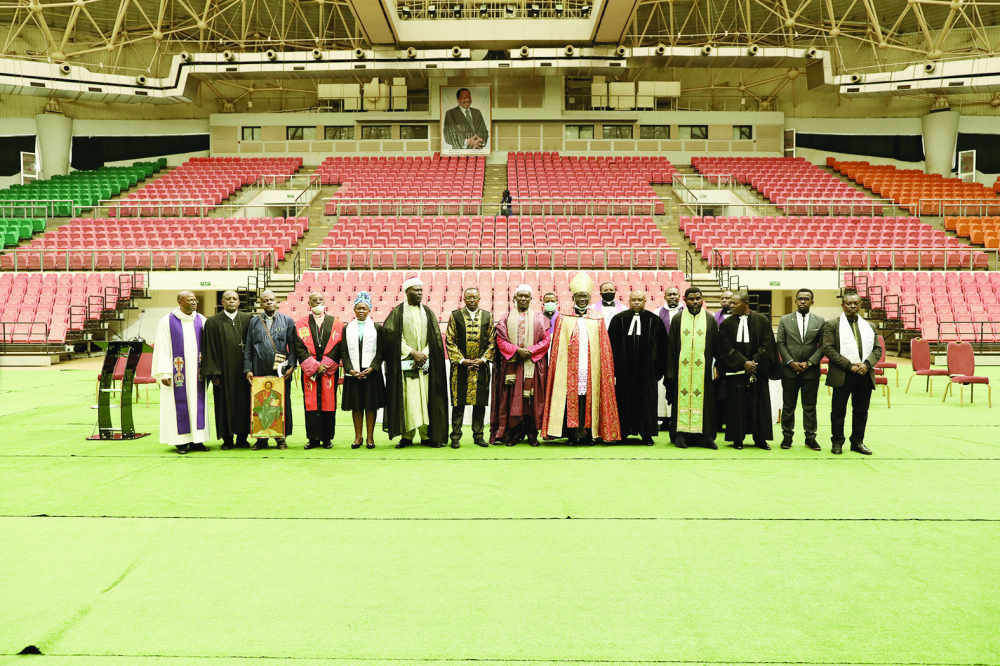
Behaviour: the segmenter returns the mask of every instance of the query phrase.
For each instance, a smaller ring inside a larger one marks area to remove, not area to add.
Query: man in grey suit
[[[457,93],[457,106],[447,111],[444,120],[443,134],[445,143],[453,150],[473,150],[485,148],[489,138],[489,131],[481,112],[475,108],[471,108],[472,96],[470,90],[466,88],[460,88]]]
[[[802,397],[803,421],[807,448],[816,451],[822,450],[817,441],[817,415],[816,411],[817,395],[821,375],[820,364],[823,354],[820,346],[825,319],[809,312],[815,295],[808,289],[800,289],[795,296],[796,312],[783,316],[780,320],[777,333],[777,344],[782,363],[782,383],[783,401],[781,423],[783,434],[781,449],[788,449],[792,445],[795,423],[795,411],[800,390]]]
[[[843,315],[824,323],[822,352],[830,360],[826,383],[833,388],[831,414],[832,454],[841,454],[844,441],[844,425],[848,398],[852,403],[852,416],[851,451],[870,456],[873,452],[864,445],[864,438],[871,396],[876,384],[873,369],[880,359],[882,351],[877,339],[877,335],[869,323],[858,315],[861,304],[860,296],[855,293],[846,293],[842,301]]]

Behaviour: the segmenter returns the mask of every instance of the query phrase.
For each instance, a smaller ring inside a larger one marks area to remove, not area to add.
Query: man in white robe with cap
[[[448,416],[449,394],[445,363],[444,345],[436,315],[430,308],[422,304],[423,284],[417,277],[410,277],[402,283],[405,300],[394,308],[384,323],[386,399],[383,426],[390,439],[402,437],[395,448],[404,448],[413,444],[416,433],[420,433],[421,443],[437,448],[442,447],[448,436]]]
[[[205,444],[209,437],[206,413],[205,383],[201,373],[202,335],[206,318],[195,311],[198,303],[197,297],[191,291],[181,291],[177,296],[178,307],[160,320],[156,335],[151,368],[151,373],[160,386],[160,443],[176,446],[178,454],[185,454],[191,451],[207,451]]]

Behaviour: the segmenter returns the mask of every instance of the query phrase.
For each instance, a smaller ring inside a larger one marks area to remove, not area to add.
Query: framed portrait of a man
[[[445,86],[440,88],[441,130],[441,154],[446,155],[491,155],[491,87],[487,85],[463,86]]]

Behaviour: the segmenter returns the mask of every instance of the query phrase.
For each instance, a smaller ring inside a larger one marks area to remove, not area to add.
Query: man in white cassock
[[[177,294],[178,308],[160,320],[155,340],[151,372],[160,387],[160,443],[176,446],[178,453],[185,454],[191,451],[207,451],[206,442],[209,436],[207,425],[205,383],[201,376],[201,362],[200,355],[205,317],[195,311],[198,301],[191,291],[183,291]]]

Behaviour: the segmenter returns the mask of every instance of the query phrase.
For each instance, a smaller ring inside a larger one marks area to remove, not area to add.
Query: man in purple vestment
[[[533,295],[530,285],[522,284],[514,291],[515,310],[498,318],[495,326],[498,355],[491,404],[491,422],[494,438],[511,447],[526,437],[530,446],[538,446],[538,432],[544,413],[547,372],[547,354],[551,339],[547,318],[528,309]]]
[[[605,282],[600,285],[601,301],[590,306],[590,309],[602,315],[606,330],[610,325],[611,319],[617,314],[628,309],[622,303],[616,300],[616,288],[614,284],[610,282]]]

